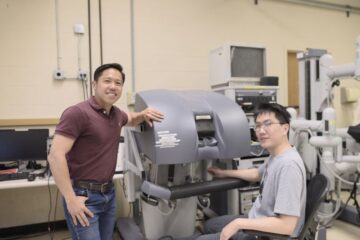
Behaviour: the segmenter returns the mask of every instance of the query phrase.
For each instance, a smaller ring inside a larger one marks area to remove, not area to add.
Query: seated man
[[[224,170],[214,167],[207,169],[211,174],[218,178],[229,177],[234,177],[253,182],[257,182],[261,180],[260,185],[260,193],[253,205],[248,216],[222,216],[211,219],[206,222],[204,227],[205,235],[200,236],[197,240],[218,239],[224,240],[231,239],[254,239],[240,230],[245,229],[275,233],[295,236],[300,232],[304,223],[306,199],[306,177],[305,168],[302,160],[296,149],[289,144],[288,137],[290,115],[282,105],[265,103],[259,106],[255,115],[255,131],[258,139],[262,147],[270,153],[269,159],[257,169]]]

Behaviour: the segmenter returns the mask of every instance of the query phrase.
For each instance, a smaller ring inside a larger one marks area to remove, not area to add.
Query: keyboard
[[[28,172],[18,172],[18,173],[2,174],[0,174],[0,181],[16,180],[21,179],[27,179],[30,173]]]

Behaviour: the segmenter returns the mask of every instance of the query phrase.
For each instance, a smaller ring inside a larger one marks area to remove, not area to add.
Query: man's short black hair
[[[274,113],[276,118],[280,121],[278,122],[285,124],[285,123],[288,124],[290,123],[291,116],[284,106],[281,105],[276,103],[262,103],[258,105],[255,111],[255,121],[259,115],[266,113]]]
[[[100,66],[95,70],[94,75],[94,80],[97,81],[98,81],[99,78],[105,70],[112,68],[117,70],[121,73],[122,77],[123,83],[125,82],[125,74],[123,73],[123,69],[121,65],[117,63],[107,63],[109,64],[104,64]]]

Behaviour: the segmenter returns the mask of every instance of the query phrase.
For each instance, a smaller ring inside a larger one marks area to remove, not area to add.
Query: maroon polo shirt
[[[90,99],[68,108],[64,111],[56,128],[55,133],[75,139],[73,146],[66,156],[68,164],[70,176],[71,180],[85,180],[103,183],[112,180],[115,171],[121,128],[127,123],[128,119],[127,114],[115,106],[112,107],[108,116],[104,109],[97,104],[93,96]]]

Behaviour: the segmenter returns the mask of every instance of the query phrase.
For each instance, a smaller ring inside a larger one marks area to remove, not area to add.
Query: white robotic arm
[[[353,77],[357,80],[360,80],[360,34],[357,38],[356,49],[356,58],[354,63],[345,64],[341,65],[333,65],[333,60],[332,56],[328,54],[324,54],[320,59],[320,80],[322,81],[331,80],[335,78],[338,78]]]
[[[352,180],[355,173],[360,173],[360,144],[355,141],[348,133],[348,128],[344,129],[336,129],[335,121],[336,117],[335,110],[331,108],[332,104],[331,92],[334,83],[340,79],[345,79],[353,78],[360,81],[360,34],[356,40],[356,57],[354,62],[341,65],[334,65],[332,56],[328,54],[319,55],[325,50],[318,52],[314,51],[305,56],[299,55],[299,64],[308,75],[304,74],[300,74],[302,86],[300,93],[305,100],[300,103],[300,112],[301,116],[311,120],[297,119],[295,111],[289,111],[292,116],[291,124],[290,140],[298,149],[310,173],[314,174],[319,171],[327,176],[330,181],[330,191],[336,194],[337,198],[335,206],[331,202],[323,203],[323,212],[317,215],[325,226],[333,219],[337,217],[340,209],[341,203],[340,193],[342,188],[341,182],[345,183],[355,188],[360,185],[358,180]],[[316,65],[319,60],[319,73]],[[319,119],[320,115],[323,120],[319,121],[312,119]],[[320,165],[317,164],[317,159],[321,161]]]
[[[338,65],[334,65],[332,56],[328,54],[324,54],[320,59],[320,80],[326,83],[327,92],[330,92],[332,83],[335,79],[344,78],[353,78],[360,81],[360,34],[357,38],[356,49],[356,58],[354,62],[346,64]],[[327,102],[329,107],[330,103],[329,94],[327,94]]]

